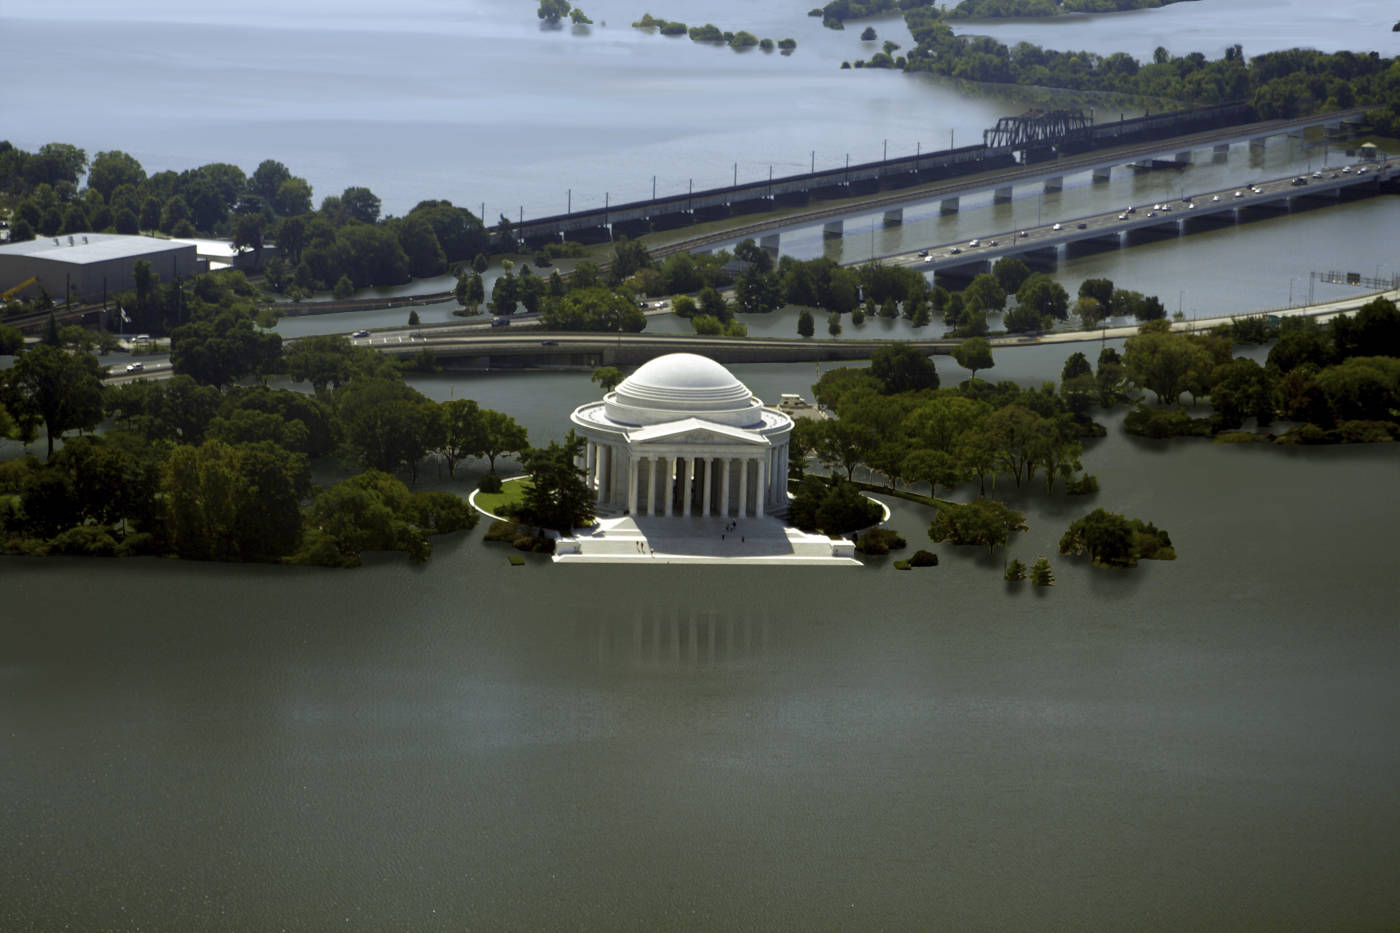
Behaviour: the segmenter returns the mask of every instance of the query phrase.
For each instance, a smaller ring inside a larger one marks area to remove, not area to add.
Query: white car
[[[980,246],[980,239],[974,239],[969,242],[968,246],[971,248],[975,248]]]
[[[125,367],[125,372],[129,374],[143,372],[144,370],[144,363],[139,361],[137,362],[132,362]]]
[[[1055,223],[1052,227],[1052,231],[1060,231],[1063,229],[1063,225],[1060,223]]]
[[[1221,199],[1219,195],[1215,195],[1211,198],[1212,202],[1219,202]]]
[[[1233,197],[1237,199],[1245,197],[1243,190],[1238,190],[1234,193]]]
[[[370,335],[370,330],[361,330],[355,331],[352,335],[353,338],[368,338]]]

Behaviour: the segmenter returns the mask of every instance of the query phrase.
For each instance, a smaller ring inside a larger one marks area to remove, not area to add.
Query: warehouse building
[[[36,297],[43,288],[55,301],[62,301],[70,288],[77,301],[98,301],[116,292],[135,288],[134,268],[136,261],[147,260],[164,282],[178,276],[188,278],[207,269],[194,244],[133,235],[82,233],[52,237],[43,237],[24,242],[0,244],[0,293],[14,292],[13,297]]]

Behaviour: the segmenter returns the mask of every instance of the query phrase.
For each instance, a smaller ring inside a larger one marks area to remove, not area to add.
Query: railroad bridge
[[[1253,121],[1253,109],[1241,102],[1200,109],[1162,113],[1100,124],[1076,111],[1055,111],[1003,119],[984,133],[984,143],[779,177],[683,193],[520,221],[513,234],[531,249],[563,239],[583,243],[607,242],[619,234],[632,237],[724,218],[889,191],[1021,165],[1062,153],[1082,152],[1203,132]]]

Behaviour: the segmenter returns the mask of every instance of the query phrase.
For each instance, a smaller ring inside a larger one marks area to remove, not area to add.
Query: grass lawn
[[[517,480],[504,482],[501,493],[490,493],[478,492],[475,501],[478,507],[496,515],[502,515],[500,508],[509,505],[519,504],[523,500],[525,493],[530,486],[531,480],[527,477]]]

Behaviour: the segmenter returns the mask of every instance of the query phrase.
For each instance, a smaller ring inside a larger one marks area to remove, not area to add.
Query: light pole
[[[1292,308],[1293,304],[1293,287],[1295,279],[1292,277],[1290,277],[1289,284],[1289,292],[1288,307]]]

